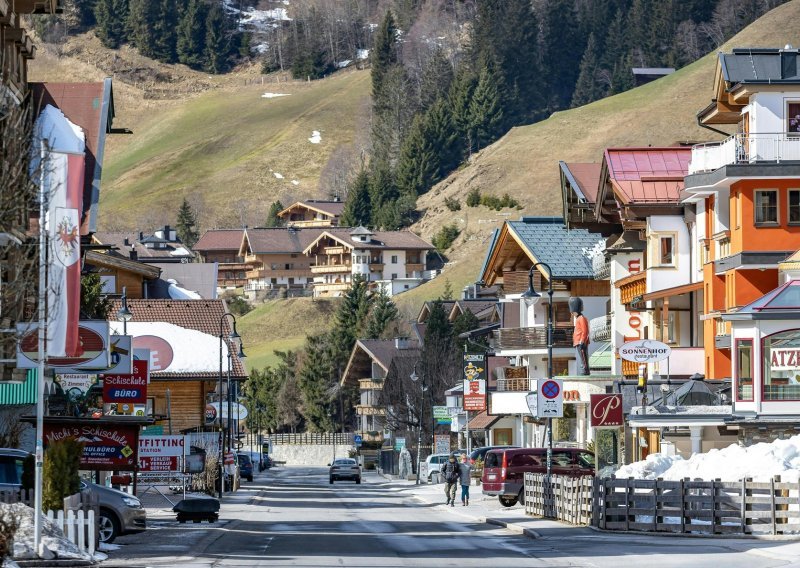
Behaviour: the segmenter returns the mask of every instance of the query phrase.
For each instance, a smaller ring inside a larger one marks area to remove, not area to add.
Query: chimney
[[[134,247],[134,246],[131,245],[129,251],[129,256],[131,260],[138,260],[138,254]]]
[[[791,44],[787,44],[780,52],[781,72],[781,79],[796,77],[798,73],[796,60],[797,58],[798,50],[794,49]]]
[[[141,242],[144,238],[143,232],[141,230],[139,233],[138,240]]]
[[[124,239],[124,245],[126,246],[130,246],[129,239],[127,236]]]
[[[398,350],[405,350],[409,348],[409,339],[406,337],[396,337],[394,340],[395,348]]]

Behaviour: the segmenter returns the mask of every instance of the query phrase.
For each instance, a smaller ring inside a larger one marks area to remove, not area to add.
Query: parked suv
[[[484,460],[487,452],[491,450],[498,449],[514,449],[519,448],[519,446],[507,445],[498,445],[494,446],[486,446],[480,447],[473,449],[469,455],[471,463],[475,463],[479,459]]]
[[[484,466],[482,477],[482,493],[486,495],[497,496],[503,506],[509,507],[519,502],[524,504],[524,476],[526,472],[546,474],[546,448],[522,448],[514,449],[489,450],[485,455]],[[593,453],[579,448],[553,448],[552,453],[551,474],[575,477],[595,474],[595,461]]]
[[[432,454],[426,457],[425,461],[420,464],[420,480],[425,480],[429,483],[438,483],[441,481],[439,472],[441,465],[447,461],[450,454],[441,453],[439,454]]]
[[[252,482],[253,480],[253,462],[248,454],[238,453],[237,455],[237,459],[241,478],[247,479],[247,481]]]

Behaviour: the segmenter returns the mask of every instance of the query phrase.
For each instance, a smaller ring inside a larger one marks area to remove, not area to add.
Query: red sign
[[[227,452],[224,456],[224,464],[226,465],[230,465],[234,464],[235,460],[233,452]]]
[[[147,361],[137,360],[133,362],[133,368],[134,372],[131,374],[123,374],[103,375],[103,399],[104,403],[124,403],[145,404],[147,401]]]
[[[141,457],[139,461],[140,471],[145,472],[175,472],[180,471],[178,462],[179,458],[176,456],[151,456],[147,457]]]
[[[624,425],[623,410],[623,400],[621,394],[590,394],[591,427],[597,428],[618,427]]]
[[[160,337],[151,335],[135,336],[133,342],[133,348],[148,349],[151,351],[150,358],[151,370],[154,372],[166,370],[173,363],[174,353],[172,347],[166,340]]]
[[[53,442],[66,439],[73,439],[83,444],[83,452],[80,462],[80,468],[90,470],[114,470],[129,471],[134,469],[137,462],[138,432],[139,426],[77,423],[53,424],[45,423],[44,428],[45,446]]]

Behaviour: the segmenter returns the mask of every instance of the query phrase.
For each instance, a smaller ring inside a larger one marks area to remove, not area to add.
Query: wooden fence
[[[581,477],[577,478],[555,475],[551,475],[549,481],[545,474],[525,473],[524,505],[526,514],[555,519],[578,525],[589,525],[592,519],[593,493],[594,477]]]
[[[738,482],[706,481],[693,481],[687,478],[679,481],[624,479],[598,479],[595,483],[593,524],[603,529],[703,534],[786,534],[800,532],[800,484],[784,482],[777,476],[768,482],[754,482],[748,478]]]

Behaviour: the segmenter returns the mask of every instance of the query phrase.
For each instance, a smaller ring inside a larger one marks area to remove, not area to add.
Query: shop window
[[[762,190],[760,191],[755,191],[755,224],[778,224],[778,192],[775,190]]]
[[[800,330],[792,330],[775,334],[765,338],[762,342],[763,364],[762,391],[762,399],[766,401],[795,400],[800,400]]]
[[[788,220],[789,224],[800,224],[800,190],[789,190]]]
[[[740,340],[736,342],[736,396],[737,401],[753,401],[753,340]]]

